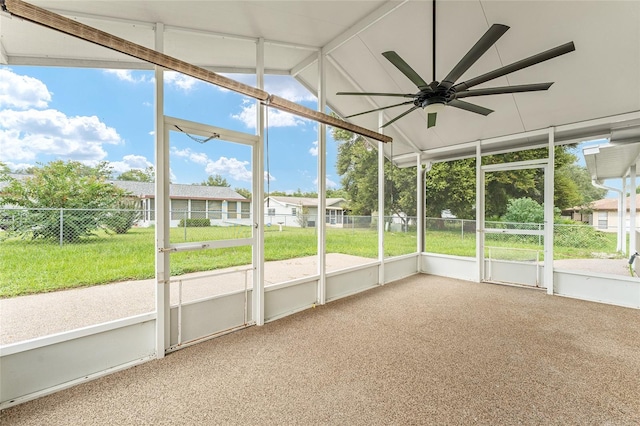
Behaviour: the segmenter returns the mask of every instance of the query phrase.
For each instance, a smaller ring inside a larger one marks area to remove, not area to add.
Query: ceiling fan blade
[[[455,85],[453,87],[456,91],[460,92],[477,85],[511,73],[565,54],[575,50],[575,46],[573,42],[569,42],[567,43],[556,47],[522,60],[518,61],[482,75]]]
[[[429,88],[428,84],[419,76],[417,72],[410,67],[395,51],[388,51],[381,54],[388,60],[397,68],[417,86],[421,90]]]
[[[436,123],[437,113],[428,113],[427,116],[427,128],[435,127]]]
[[[458,63],[442,81],[440,85],[447,89],[451,87],[488,49],[496,43],[496,41],[511,27],[500,24],[493,24],[468,52]]]
[[[343,117],[346,118],[350,118],[369,113],[377,111],[379,111],[391,108],[403,105],[412,104],[413,104],[413,101],[406,101],[408,102],[404,102],[393,105],[383,107],[374,109],[367,111],[354,114],[347,116]]]
[[[495,111],[481,106],[480,106],[463,101],[455,99],[447,103],[448,106],[452,106],[461,109],[479,114],[486,116]]]
[[[381,126],[383,128],[391,124],[396,121],[415,110],[421,107],[419,106],[415,106],[394,118]]]
[[[419,96],[419,92],[418,94],[406,94],[386,93],[364,92],[337,92],[336,95],[350,95],[377,96],[387,96],[396,97],[415,98]]]
[[[468,90],[456,93],[455,96],[456,99],[468,97],[489,95],[528,92],[548,90],[553,83],[554,82],[543,83],[509,86],[497,87],[484,89]]]

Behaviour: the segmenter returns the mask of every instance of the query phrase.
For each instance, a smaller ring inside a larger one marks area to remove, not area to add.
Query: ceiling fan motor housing
[[[435,104],[445,104],[454,99],[455,99],[455,90],[451,93],[450,91],[438,86],[438,82],[433,82],[437,84],[435,84],[435,90],[422,91],[419,95],[414,102],[414,105],[424,108],[430,105]]]

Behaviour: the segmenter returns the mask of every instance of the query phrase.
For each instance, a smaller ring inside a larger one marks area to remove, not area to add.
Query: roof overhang
[[[609,143],[585,148],[583,152],[586,164],[593,181],[601,182],[607,179],[623,178],[629,176],[632,166],[635,165],[637,170],[640,171],[640,119],[628,119],[622,121],[615,126],[613,126],[609,136]]]

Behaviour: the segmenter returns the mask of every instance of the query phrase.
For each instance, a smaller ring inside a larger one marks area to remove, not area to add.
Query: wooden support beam
[[[23,19],[90,42],[136,58],[216,85],[261,101],[275,108],[306,118],[346,130],[383,142],[391,142],[393,138],[347,122],[275,96],[271,96],[263,90],[247,85],[205,69],[105,32],[20,0],[4,0],[4,5],[9,13]]]

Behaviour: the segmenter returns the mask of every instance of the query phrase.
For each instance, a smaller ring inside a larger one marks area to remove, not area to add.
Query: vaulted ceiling
[[[420,108],[384,129],[395,141],[385,146],[385,153],[400,165],[414,165],[417,152],[424,161],[473,155],[478,140],[488,152],[546,143],[550,126],[556,128],[555,141],[575,141],[619,134],[627,142],[640,142],[640,1],[496,1],[477,0],[471,1],[438,1],[436,12],[436,81],[444,77],[494,22],[511,27],[458,81],[465,80],[573,40],[576,51],[484,83],[476,88],[554,82],[548,91],[475,97],[471,102],[495,110],[487,117],[450,107],[439,114],[436,127],[427,129],[426,115]],[[291,74],[312,91],[318,89],[318,50],[326,56],[326,89],[328,105],[342,116],[398,103],[402,98],[339,96],[335,92],[348,91],[415,93],[418,89],[381,54],[393,49],[428,82],[432,81],[432,1],[424,1],[80,1],[37,0],[31,3],[153,49],[156,23],[164,24],[164,53],[214,71],[252,73],[256,70],[256,40],[264,38],[266,73]],[[149,64],[1,13],[0,18],[0,64],[76,66],[119,68],[150,68]],[[379,120],[377,112],[349,119],[356,124],[377,131]],[[384,121],[399,115],[407,106],[384,110]]]

